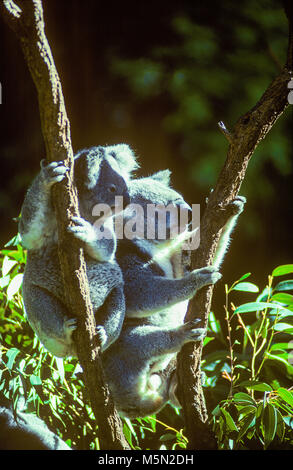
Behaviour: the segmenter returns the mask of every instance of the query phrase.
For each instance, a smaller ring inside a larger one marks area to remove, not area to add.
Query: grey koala
[[[116,258],[123,272],[125,287],[126,315],[120,338],[102,355],[104,367],[117,409],[122,416],[134,418],[156,413],[170,400],[174,405],[179,406],[176,394],[176,355],[184,344],[191,341],[200,341],[205,335],[205,329],[197,327],[197,320],[184,323],[188,301],[201,287],[216,283],[222,276],[217,270],[225,252],[225,248],[236,219],[243,209],[245,198],[237,198],[231,205],[231,217],[223,233],[223,239],[216,256],[216,266],[211,266],[185,273],[179,267],[182,251],[181,246],[177,247],[177,252],[170,250],[164,258],[157,256],[162,246],[166,247],[166,241],[158,238],[151,240],[142,239],[124,240],[119,241]],[[146,178],[132,180],[129,184],[129,190],[132,203],[138,203],[143,206],[146,220],[146,208],[148,204],[174,204],[177,208],[187,206],[180,194],[169,187],[170,172],[165,170]]]
[[[99,222],[93,214],[93,209],[96,204],[107,204],[110,208],[114,207],[116,196],[122,196],[124,204],[128,205],[129,197],[127,182],[131,172],[138,166],[134,154],[126,144],[104,147],[95,147],[78,152],[75,156],[74,169],[74,179],[77,187],[79,206],[81,217],[73,217],[74,226],[68,228],[73,237],[77,238],[85,250],[86,269],[89,282],[90,295],[97,324],[97,333],[103,351],[119,336],[125,313],[125,305],[123,289],[123,279],[120,267],[115,260],[116,239],[113,227],[113,217],[108,216],[100,228],[107,236],[102,237],[93,224]],[[62,180],[68,170],[62,162],[54,162],[47,165],[41,164],[41,170],[33,182],[26,195],[22,208],[19,229],[23,246],[28,249],[27,261],[23,282],[23,298],[28,321],[45,347],[56,356],[76,355],[72,334],[77,326],[77,321],[68,309],[64,302],[65,297],[58,256],[58,240],[56,220],[51,201],[51,187]]]
[[[32,414],[23,412],[19,410],[13,410],[10,402],[3,397],[0,397],[0,450],[72,450],[67,444],[48,428],[44,421]]]

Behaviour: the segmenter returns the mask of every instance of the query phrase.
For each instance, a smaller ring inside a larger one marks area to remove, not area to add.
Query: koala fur
[[[72,217],[74,225],[67,228],[74,238],[79,240],[85,251],[86,269],[89,282],[90,295],[97,323],[97,330],[103,351],[119,336],[124,318],[125,310],[123,287],[123,279],[120,267],[115,260],[116,238],[113,228],[113,217],[107,217],[102,228],[108,231],[108,237],[99,238],[93,224],[97,218],[93,216],[93,209],[96,204],[107,204],[110,208],[114,206],[116,196],[123,196],[125,205],[129,203],[129,194],[127,184],[131,172],[138,166],[133,153],[126,144],[104,147],[95,147],[78,152],[75,156],[74,177],[78,192],[78,198],[81,217]],[[23,282],[23,298],[28,321],[45,347],[56,356],[76,355],[72,334],[77,326],[77,321],[70,312],[64,302],[65,297],[58,255],[58,244],[57,225],[51,201],[51,187],[63,179],[68,169],[64,166],[63,162],[54,162],[45,166],[42,162],[40,172],[33,182],[26,195],[22,208],[19,229],[23,246],[28,249],[27,261]]]
[[[180,270],[176,269],[176,258],[181,259],[181,247],[175,254],[171,251],[164,259],[156,256],[167,241],[158,239],[150,240],[136,238],[132,240],[122,240],[118,242],[116,258],[123,272],[126,307],[126,315],[120,338],[103,353],[104,368],[118,411],[122,416],[133,418],[149,415],[158,412],[170,399],[177,407],[179,404],[175,394],[176,386],[176,377],[173,373],[176,362],[176,355],[184,344],[190,341],[199,341],[205,336],[205,330],[197,327],[197,321],[184,322],[188,301],[202,287],[216,282],[222,277],[217,270],[225,251],[223,245],[217,256],[217,266],[204,267],[179,276]],[[150,177],[132,180],[129,184],[131,203],[138,203],[143,206],[145,220],[147,204],[173,204],[178,207],[186,204],[181,195],[169,187],[169,173],[167,169]],[[238,198],[233,204],[233,215],[224,233],[226,244],[236,219],[243,208],[245,198]]]
[[[0,409],[0,450],[72,450],[66,443],[50,430],[40,418],[31,414],[18,411],[13,412],[9,405],[8,400],[1,398]]]

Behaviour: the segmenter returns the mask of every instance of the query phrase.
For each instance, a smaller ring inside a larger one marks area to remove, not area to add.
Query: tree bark
[[[223,168],[219,176],[214,190],[211,194],[201,221],[201,242],[200,249],[192,253],[192,268],[195,269],[212,264],[221,232],[228,218],[228,203],[237,196],[245,176],[248,164],[257,146],[265,137],[288,104],[288,90],[287,85],[290,78],[290,67],[292,67],[292,22],[289,21],[289,41],[287,62],[280,74],[274,79],[255,106],[238,120],[231,133],[227,131],[223,123],[219,123],[229,142],[227,157]],[[217,449],[217,442],[208,422],[208,415],[201,383],[200,365],[202,353],[202,344],[189,343],[184,346],[178,357],[177,367],[178,383],[178,396],[183,408],[187,436],[189,441],[188,448],[197,450],[202,449]],[[200,290],[196,296],[190,301],[185,321],[201,316],[201,326],[206,327],[212,299],[213,285]]]
[[[67,115],[60,81],[53,58],[44,30],[43,8],[41,0],[18,0],[17,3],[11,0],[2,0],[0,6],[4,17],[19,39],[26,61],[37,90],[42,129],[48,162],[64,160],[65,165],[70,169],[65,181],[55,186],[53,192],[53,198],[58,226],[59,248],[59,256],[65,289],[66,301],[73,316],[78,317],[78,328],[76,334],[76,343],[78,354],[78,358],[83,369],[84,381],[88,391],[91,403],[99,428],[98,432],[101,448],[106,449],[130,449],[123,434],[121,421],[116,410],[104,377],[101,360],[99,344],[97,344],[95,332],[95,320],[89,294],[89,290],[83,251],[79,246],[67,233],[67,228],[71,223],[71,217],[79,215],[77,192],[73,182],[73,153],[70,132],[70,125]]]

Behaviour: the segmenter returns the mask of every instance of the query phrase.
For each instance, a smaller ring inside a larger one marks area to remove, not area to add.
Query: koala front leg
[[[22,243],[25,248],[34,250],[39,249],[46,244],[48,238],[52,241],[56,232],[56,221],[51,202],[51,187],[55,184],[63,180],[68,169],[62,161],[58,162],[53,162],[47,165],[44,164],[44,160],[41,161],[41,170],[28,190],[21,210],[21,216],[19,224],[19,231],[22,239]]]
[[[145,360],[149,359],[153,361],[165,355],[179,352],[185,343],[193,341],[201,341],[206,335],[206,329],[197,327],[199,320],[193,320],[174,328],[166,329],[157,327],[143,326],[141,328],[137,328],[138,338],[137,344],[141,352],[137,351],[137,355],[141,354]]]
[[[68,227],[68,230],[72,235],[83,243],[87,254],[92,258],[98,261],[104,262],[113,260],[116,249],[116,238],[114,233],[112,217],[106,220],[103,226],[103,231],[98,230],[95,226],[81,217],[72,217],[74,225]]]
[[[177,279],[172,279],[154,275],[149,272],[145,272],[141,271],[140,276],[137,272],[135,276],[128,272],[125,278],[126,317],[145,317],[185,300],[192,298],[199,289],[205,286],[216,283],[222,276],[213,265],[202,269],[195,270],[181,278]]]

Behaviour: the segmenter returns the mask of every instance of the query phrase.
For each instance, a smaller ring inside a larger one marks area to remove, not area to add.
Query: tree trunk
[[[62,160],[70,169],[65,180],[54,187],[53,192],[53,200],[58,224],[59,256],[65,289],[66,300],[73,317],[78,317],[78,326],[76,337],[76,342],[79,360],[84,372],[84,381],[89,393],[91,403],[99,428],[99,436],[101,447],[105,449],[130,449],[123,434],[121,421],[116,410],[103,374],[99,346],[96,341],[95,328],[95,321],[90,300],[86,269],[83,251],[79,246],[67,233],[67,228],[71,223],[71,217],[79,215],[77,195],[76,189],[73,183],[73,155],[70,132],[70,124],[67,116],[60,82],[51,51],[44,30],[43,10],[41,0],[18,0],[17,3],[10,0],[2,0],[0,6],[4,17],[19,39],[25,58],[37,90],[43,135],[45,143],[46,155],[49,162]]]

